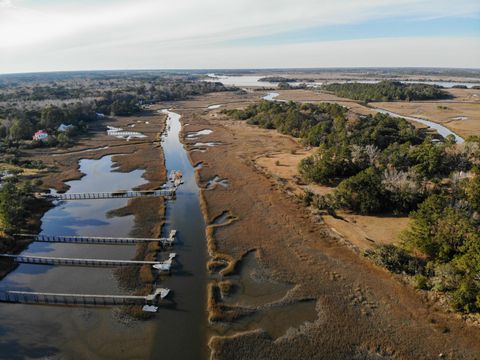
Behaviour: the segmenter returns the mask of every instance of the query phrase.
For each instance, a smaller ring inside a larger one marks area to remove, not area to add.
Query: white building
[[[57,131],[60,132],[64,132],[74,127],[74,126],[70,124],[68,125],[66,125],[62,123],[58,128]]]

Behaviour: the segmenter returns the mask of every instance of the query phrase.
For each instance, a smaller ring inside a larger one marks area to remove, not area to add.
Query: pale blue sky
[[[428,19],[416,18],[392,17],[358,23],[331,25],[307,28],[295,31],[283,32],[264,36],[260,34],[256,36],[234,40],[233,43],[240,45],[250,44],[254,45],[277,44],[338,40],[395,37],[410,37],[414,38],[419,36],[440,37],[476,37],[480,39],[480,18],[476,17],[449,17]]]
[[[92,69],[177,68],[325,67],[348,66],[411,66],[480,67],[480,1],[476,0],[265,0],[182,0],[170,1],[148,0],[0,0],[0,73],[30,71]]]

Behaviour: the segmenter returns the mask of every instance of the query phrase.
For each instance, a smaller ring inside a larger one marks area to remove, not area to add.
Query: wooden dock
[[[145,296],[131,295],[108,295],[88,294],[56,293],[31,292],[27,291],[12,291],[8,290],[0,293],[0,302],[14,303],[66,305],[91,305],[100,306],[123,305],[156,305],[166,298],[171,290],[164,288],[157,288],[154,293]]]
[[[50,257],[40,256],[20,255],[0,254],[0,257],[9,258],[19,263],[49,265],[83,266],[108,267],[128,266],[157,265],[162,264],[162,261],[148,261],[126,260],[93,259],[77,258]]]
[[[72,193],[63,193],[59,194],[41,193],[36,195],[42,198],[54,200],[81,200],[104,199],[123,198],[146,197],[161,197],[172,198],[175,196],[176,190],[174,187],[169,189],[153,190],[131,191],[103,192]]]
[[[172,230],[168,238],[130,238],[108,237],[80,236],[54,235],[17,234],[13,235],[16,237],[30,238],[38,242],[63,243],[90,244],[109,245],[133,245],[144,242],[160,242],[162,245],[169,246],[173,245],[175,238],[175,234]]]

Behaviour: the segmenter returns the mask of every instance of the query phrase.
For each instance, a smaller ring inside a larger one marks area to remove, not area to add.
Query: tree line
[[[20,103],[8,103],[0,108],[0,140],[11,141],[30,140],[35,132],[41,129],[49,131],[52,135],[44,142],[36,144],[49,146],[62,145],[69,145],[76,134],[87,131],[90,123],[98,118],[98,113],[117,116],[131,116],[138,113],[142,110],[142,104],[154,103],[160,101],[168,101],[181,100],[193,96],[211,92],[223,91],[227,90],[222,84],[218,83],[178,79],[163,79],[154,81],[147,81],[137,86],[125,85],[117,89],[94,93],[87,89],[70,88],[66,85],[33,86],[33,90],[27,90],[23,88],[10,94],[21,95],[17,100],[55,100],[68,98],[70,93],[74,98],[85,96],[95,96],[102,95],[93,100],[81,101],[59,105],[48,105],[29,108]],[[56,128],[62,123],[73,126],[69,130],[59,133]],[[40,92],[44,97],[38,96]]]
[[[435,85],[423,84],[408,84],[395,81],[381,81],[377,83],[360,83],[356,82],[348,83],[335,83],[323,85],[322,89],[332,92],[338,96],[366,102],[379,101],[405,101],[426,100],[447,99],[453,97],[440,87]]]
[[[403,119],[381,114],[359,117],[348,117],[346,109],[334,104],[308,104],[263,102],[240,110],[224,111],[235,118],[266,128],[276,129],[283,133],[298,137],[307,145],[318,146],[318,150],[299,164],[299,171],[305,181],[336,186],[333,193],[322,196],[307,193],[304,200],[306,204],[331,212],[341,209],[361,214],[375,214],[382,213],[409,214],[412,220],[410,227],[402,235],[400,245],[381,246],[368,252],[368,256],[391,271],[408,274],[417,287],[445,292],[456,310],[464,312],[480,312],[480,137],[470,137],[464,144],[455,144],[453,137],[437,142],[423,130],[419,130]]]

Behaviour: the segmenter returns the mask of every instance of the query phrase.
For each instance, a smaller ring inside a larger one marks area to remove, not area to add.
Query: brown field
[[[472,135],[480,135],[480,90],[468,89],[450,89],[449,91],[455,98],[447,100],[416,102],[376,102],[368,105],[392,111],[402,115],[418,117],[442,124],[451,130],[466,138]],[[333,102],[349,108],[351,112],[362,115],[374,114],[376,113],[373,109],[363,105],[356,101],[343,98],[324,92],[313,90],[290,90],[286,91],[277,91],[280,95],[277,99],[316,103],[321,102]],[[420,128],[425,126],[416,122],[411,123]]]
[[[453,101],[472,102],[480,104],[480,89],[448,89],[447,91],[453,95],[454,97]]]
[[[480,135],[480,102],[465,102],[463,103],[458,101],[414,102],[377,103],[371,104],[377,107],[392,111],[407,116],[412,116],[426,119],[441,124],[465,138],[472,135]],[[480,90],[477,90],[477,91],[480,96]]]
[[[223,94],[209,96],[208,101],[198,100],[178,104],[186,132],[212,128],[213,133],[202,137],[200,141],[219,141],[220,145],[207,148],[192,148],[193,141],[185,140],[193,164],[203,162],[203,168],[198,171],[199,184],[204,187],[215,175],[228,180],[229,186],[203,191],[203,208],[207,224],[211,224],[221,213],[229,212],[234,218],[224,226],[214,226],[207,229],[210,254],[220,267],[220,278],[240,287],[247,280],[236,270],[243,267],[248,254],[254,249],[262,278],[288,285],[290,289],[281,297],[248,307],[257,309],[258,323],[265,323],[273,306],[287,311],[287,304],[299,304],[301,300],[313,299],[316,303],[316,314],[301,325],[280,334],[273,335],[260,327],[250,326],[247,331],[234,334],[213,336],[210,342],[213,358],[225,359],[270,358],[324,358],[328,359],[363,358],[431,359],[436,357],[475,359],[480,351],[480,330],[445,312],[440,305],[427,300],[425,294],[415,290],[384,270],[377,267],[351,250],[349,244],[331,230],[320,217],[304,207],[296,196],[292,183],[280,179],[292,177],[294,165],[305,151],[295,140],[272,131],[260,129],[225,117],[217,111],[197,111],[203,104],[224,102]],[[358,217],[351,217],[348,222],[355,222],[374,240],[392,241],[385,234],[397,231],[396,225],[386,226],[378,233],[384,219],[370,218],[360,225]],[[219,314],[223,309],[216,299],[215,318],[222,318]],[[293,311],[289,318],[292,324],[301,314]],[[228,312],[240,304],[229,301]],[[245,306],[245,298],[240,297],[241,306]],[[292,150],[298,151],[299,156],[292,156]],[[274,165],[277,157],[281,165]],[[290,154],[284,158],[277,154]],[[270,173],[265,168],[277,170]],[[345,227],[338,225],[339,232]],[[235,326],[235,321],[226,326]]]
[[[118,156],[113,159],[120,166],[119,171],[130,171],[137,168],[146,170],[145,178],[151,182],[143,187],[153,189],[159,186],[163,180],[162,167],[152,163],[159,160],[163,162],[162,152],[158,141],[164,128],[165,115],[150,111],[140,116],[111,118],[94,124],[94,132],[79,139],[73,147],[66,149],[53,148],[55,149],[44,148],[27,150],[21,155],[32,160],[40,160],[46,165],[48,170],[39,174],[45,190],[52,188],[62,191],[67,190],[66,181],[79,179],[83,176],[79,171],[78,163],[79,159],[98,159],[106,155],[125,154],[132,154],[128,156]],[[148,137],[128,141],[106,135],[106,125],[114,126],[143,133]],[[129,128],[128,124],[135,124],[135,128]]]
[[[324,92],[321,92],[317,90],[283,90],[277,91],[280,95],[278,99],[290,101],[304,102],[317,103],[325,102],[336,103],[346,107],[353,112],[362,115],[375,114],[376,112],[369,108],[358,103],[357,101],[339,97],[335,95]]]
[[[357,215],[341,211],[337,211],[338,218],[322,213],[323,220],[332,230],[346,239],[356,247],[361,250],[365,250],[379,244],[387,244],[394,243],[399,241],[399,235],[408,225],[408,217],[380,216],[369,216]],[[307,151],[303,150],[295,151],[295,154],[287,153],[281,153],[269,154],[256,159],[256,164],[264,171],[266,175],[272,177],[286,189],[292,191],[295,195],[302,196],[306,190],[315,194],[324,195],[334,191],[333,187],[311,184],[305,185],[298,182],[298,165],[301,160],[315,151],[315,148]]]
[[[214,132],[195,140],[184,140],[193,164],[202,162],[203,167],[197,171],[198,186],[203,187],[216,176],[228,180],[228,187],[217,186],[201,193],[210,256],[209,267],[213,275],[210,284],[209,310],[212,322],[209,346],[215,359],[313,358],[336,359],[431,359],[440,357],[451,359],[477,359],[480,352],[480,328],[447,312],[442,304],[429,298],[425,292],[415,290],[400,277],[391,274],[359,256],[358,252],[375,244],[395,242],[408,220],[404,218],[369,217],[340,213],[343,220],[321,215],[305,208],[298,197],[305,187],[296,177],[297,162],[315,150],[307,150],[294,138],[229,119],[219,112],[224,108],[239,108],[259,99],[263,92],[251,92],[242,96],[229,93],[211,94],[187,101],[163,105],[183,114],[184,133],[210,128]],[[64,181],[82,177],[77,165],[80,158],[99,158],[108,154],[131,154],[115,157],[121,172],[139,168],[146,169],[145,178],[150,182],[142,187],[153,190],[166,179],[162,152],[157,140],[164,127],[165,116],[151,113],[139,117],[119,118],[99,125],[99,133],[68,150],[48,150],[26,152],[26,156],[44,161],[49,167],[49,174],[41,174],[45,189],[52,187],[65,191]],[[159,233],[163,219],[163,201],[156,200],[143,207],[133,199],[126,208],[118,210],[115,215],[135,215],[135,236],[154,236]],[[354,114],[368,114],[373,110],[354,102],[327,94],[304,90],[281,91],[280,99],[316,102],[337,102],[350,108]],[[147,134],[148,138],[129,142],[107,137],[103,130],[106,124],[123,127],[135,122],[135,130]],[[136,274],[122,275],[128,285],[137,286],[150,280],[149,274],[141,271]],[[145,344],[153,338],[151,332],[141,342],[143,349],[133,345],[127,350],[132,357],[148,356]],[[120,344],[106,344],[105,355],[119,355]],[[218,141],[218,145],[212,147],[192,146],[195,142]],[[137,256],[149,256],[154,249],[138,249]],[[208,111],[205,107],[215,104],[226,104],[221,109]],[[332,188],[311,187],[317,193],[328,193]],[[225,212],[229,219],[221,224],[213,224]],[[300,310],[305,306],[310,309],[309,301],[314,303],[313,312]],[[243,320],[248,323],[238,331],[234,330]],[[79,152],[108,145],[108,149]],[[256,278],[249,278],[249,267]]]

